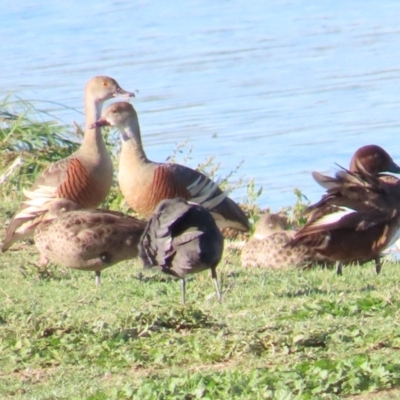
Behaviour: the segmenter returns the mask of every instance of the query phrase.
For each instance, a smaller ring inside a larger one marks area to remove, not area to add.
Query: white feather
[[[396,247],[399,248],[399,243],[397,242],[400,238],[400,229],[398,230],[397,230],[396,234],[392,237],[389,243],[386,247],[387,248],[391,246],[395,243],[396,243]]]
[[[203,207],[209,210],[213,209],[214,208],[219,204],[228,196],[229,192],[227,191],[220,193],[219,195],[201,203]]]
[[[55,194],[57,189],[58,188],[49,186],[40,185],[32,191],[24,189],[23,194],[29,199],[34,199],[42,197],[49,198],[47,199],[55,197]]]
[[[201,203],[203,202],[212,196],[217,189],[218,187],[214,182],[210,181],[208,183],[203,181],[198,185],[200,186],[196,188],[192,188],[191,192],[192,200],[193,201],[197,203]]]
[[[334,224],[339,221],[344,217],[350,214],[355,213],[357,212],[353,210],[346,207],[342,207],[336,212],[329,214],[325,215],[321,218],[309,225],[312,226],[328,226],[332,224]]]
[[[188,186],[187,187],[188,190],[190,191],[197,186],[198,186],[199,183],[202,178],[201,174],[193,183]]]
[[[228,191],[223,192],[216,196],[213,196],[218,188],[218,183],[212,181],[205,177],[200,176],[191,184],[187,187],[192,197],[191,202],[193,203],[202,205],[205,209],[211,210],[219,204],[229,195]]]
[[[40,185],[33,190],[28,190],[24,189],[23,192],[27,199],[23,203],[26,207],[19,212],[15,217],[16,219],[21,218],[33,218],[40,214],[47,211],[50,203],[56,198],[56,192],[57,188],[50,186]]]

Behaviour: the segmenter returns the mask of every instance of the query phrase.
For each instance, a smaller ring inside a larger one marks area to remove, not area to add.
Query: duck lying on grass
[[[296,268],[309,268],[314,265],[319,264],[332,263],[312,250],[305,246],[289,247],[285,245],[295,236],[295,230],[288,230],[289,225],[286,217],[280,214],[270,214],[262,215],[256,224],[254,233],[252,237],[245,245],[242,250],[241,257],[242,265],[246,267],[261,267],[274,269],[287,268],[291,267]]]

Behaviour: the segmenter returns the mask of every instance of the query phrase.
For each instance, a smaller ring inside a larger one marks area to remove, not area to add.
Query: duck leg
[[[381,272],[382,266],[380,255],[376,256],[374,260],[375,260],[375,265],[377,275],[378,274]]]
[[[40,253],[39,266],[43,267],[47,265],[49,261],[47,257],[45,255],[41,254]]]
[[[340,275],[341,277],[342,273],[342,269],[343,263],[341,261],[337,261],[336,266],[336,271],[337,275]]]
[[[101,284],[101,271],[95,271],[95,282],[97,286],[100,286]]]
[[[211,273],[215,288],[217,293],[219,303],[220,302],[222,301],[222,296],[220,291],[215,268],[212,268],[211,271]]]

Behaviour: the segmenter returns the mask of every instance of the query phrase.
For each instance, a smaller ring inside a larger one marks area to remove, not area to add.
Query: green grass
[[[397,282],[398,268],[395,263],[386,263],[381,276],[375,276],[373,265],[346,268],[343,277],[336,277],[333,270],[293,271],[271,271],[259,269],[242,269],[237,254],[227,253],[218,269],[223,292],[223,303],[217,303],[210,275],[207,271],[188,280],[188,303],[185,307],[180,304],[180,283],[158,272],[143,273],[140,262],[136,261],[122,263],[103,272],[102,287],[95,287],[93,273],[50,267],[45,271],[38,271],[34,263],[36,258],[34,245],[14,245],[15,250],[5,253],[0,259],[0,398],[27,399],[258,399],[334,399],[363,392],[388,389],[400,385],[400,297]]]
[[[50,114],[39,109],[32,103],[6,96],[0,103],[0,177],[9,167],[18,156],[23,160],[23,164],[16,169],[0,187],[0,197],[9,201],[21,199],[21,188],[30,186],[36,178],[49,164],[66,157],[75,151],[78,147],[79,138],[76,134],[76,129],[61,124]],[[3,110],[10,111],[18,117],[14,120],[1,120]]]

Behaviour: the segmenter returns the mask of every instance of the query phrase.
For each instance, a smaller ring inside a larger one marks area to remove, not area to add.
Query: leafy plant
[[[2,195],[12,200],[17,198],[22,188],[30,185],[36,178],[39,173],[48,165],[69,155],[78,148],[79,144],[75,141],[66,137],[77,137],[75,133],[71,132],[69,128],[54,121],[38,121],[49,117],[48,113],[39,110],[32,104],[20,100],[16,102],[12,102],[7,97],[0,106],[1,109],[13,107],[18,110],[18,119],[7,119],[2,122],[0,126],[0,152],[2,156],[0,159],[0,174],[8,169],[16,158],[20,156],[23,161],[22,165],[12,173],[2,185],[1,190]]]

